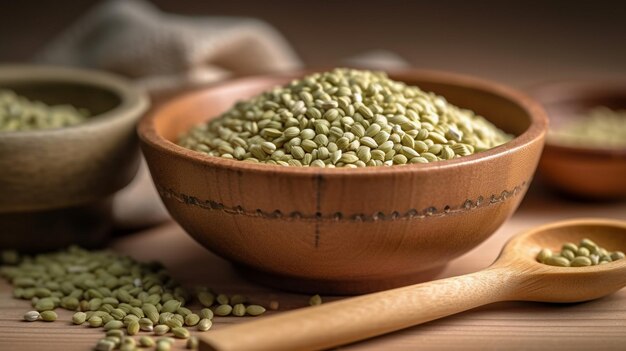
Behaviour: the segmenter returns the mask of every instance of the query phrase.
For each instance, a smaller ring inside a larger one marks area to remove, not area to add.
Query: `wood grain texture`
[[[564,242],[579,242],[586,237],[611,251],[626,250],[626,222],[600,219],[580,219],[547,224],[514,236],[505,246],[498,258],[489,268],[473,273],[356,297],[290,312],[233,327],[204,336],[201,341],[200,351],[260,351],[319,350],[346,344],[395,331],[465,311],[483,305],[504,301],[578,302],[591,300],[608,295],[626,286],[626,259],[611,264],[583,268],[555,267],[539,263],[534,259],[541,248],[549,248],[556,252]],[[374,310],[377,320],[371,319]]]
[[[507,302],[493,304],[377,338],[338,348],[348,350],[449,350],[453,349],[476,350],[541,350],[549,348],[553,350],[621,350],[626,342],[626,289],[592,302],[572,304],[557,304],[522,302]],[[310,296],[281,292],[250,283],[237,275],[230,264],[205,250],[173,223],[117,240],[110,245],[116,251],[129,254],[140,260],[158,259],[164,262],[173,275],[185,285],[203,284],[231,294],[241,292],[250,296],[252,301],[267,305],[272,299],[280,302],[279,312],[269,311],[268,315],[306,306]],[[519,211],[499,230],[485,242],[467,254],[449,264],[437,277],[442,278],[469,273],[485,268],[493,261],[507,239],[512,235],[529,228],[557,220],[579,217],[606,217],[626,220],[626,203],[591,203],[569,202],[542,194],[542,189],[534,185]],[[28,351],[33,350],[50,351],[90,351],[103,331],[69,325],[71,313],[60,310],[60,320],[54,323],[21,323],[22,314],[30,308],[27,302],[10,298],[10,289],[3,280],[0,284],[0,350]],[[219,330],[233,324],[249,321],[254,318],[225,317],[216,319],[214,329]],[[371,320],[376,322],[376,312],[372,311]],[[324,302],[338,299],[325,296]],[[183,343],[179,341],[177,349],[182,350]]]

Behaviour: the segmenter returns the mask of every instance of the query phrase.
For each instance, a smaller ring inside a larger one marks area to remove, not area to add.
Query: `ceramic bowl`
[[[0,88],[13,90],[20,95],[49,104],[68,104],[89,109],[92,115],[85,123],[65,128],[14,132],[0,132],[0,190],[0,225],[3,233],[0,239],[0,246],[34,251],[61,247],[73,243],[90,245],[102,241],[110,224],[110,196],[129,183],[134,177],[138,167],[139,155],[135,130],[137,121],[148,106],[148,97],[125,79],[104,73],[68,68],[24,65],[0,66]]]
[[[543,180],[555,189],[567,194],[582,198],[600,200],[608,200],[626,198],[626,147],[618,148],[605,148],[587,147],[581,144],[577,145],[562,144],[548,136],[539,167],[539,172]],[[545,107],[549,117],[551,128],[556,129],[561,125],[586,115],[589,110],[599,106],[604,106],[614,109],[626,109],[626,84],[607,83],[571,82],[559,82],[538,87],[532,91],[532,95]]]
[[[185,94],[166,103],[141,120],[139,130],[142,146],[154,181],[164,203],[175,220],[201,244],[233,263],[251,279],[288,290],[340,294],[364,293],[425,280],[433,277],[451,260],[472,249],[492,234],[515,210],[527,189],[539,159],[547,126],[546,117],[539,106],[519,93],[499,85],[468,77],[434,72],[405,71],[392,74],[394,78],[443,95],[453,103],[476,111],[506,131],[517,136],[513,141],[482,153],[454,160],[429,164],[353,169],[328,169],[277,167],[210,157],[176,145],[177,138],[191,127],[219,115],[238,100],[247,98],[290,80],[298,75],[278,75],[239,79]]]

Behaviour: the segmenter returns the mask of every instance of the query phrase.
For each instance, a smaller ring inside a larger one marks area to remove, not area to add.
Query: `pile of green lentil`
[[[626,110],[615,110],[605,107],[596,107],[588,112],[585,116],[577,119],[572,122],[554,130],[550,134],[551,140],[568,145],[581,146],[596,148],[626,147]]]
[[[103,328],[107,335],[97,343],[95,350],[107,351],[119,348],[124,351],[135,350],[139,347],[156,346],[156,350],[165,351],[170,349],[174,339],[166,335],[170,332],[174,338],[187,339],[187,347],[191,349],[197,348],[198,340],[190,335],[189,328],[205,331],[211,328],[214,316],[258,316],[267,311],[262,306],[248,303],[247,298],[242,295],[217,294],[206,288],[200,287],[193,293],[179,285],[158,262],[140,263],[131,258],[108,251],[89,251],[74,246],[67,250],[33,256],[20,256],[16,251],[5,251],[1,253],[0,260],[3,264],[0,268],[0,276],[10,281],[14,288],[14,297],[31,301],[34,311],[26,312],[22,319],[32,322],[38,321],[53,322],[58,318],[55,308],[60,308],[75,311],[71,321],[77,325],[85,324],[94,328]],[[195,297],[203,307],[197,314],[186,307]],[[155,341],[151,336],[143,335],[137,341],[133,337],[141,332],[151,333],[160,338]],[[271,302],[278,308],[278,302]]]
[[[448,103],[444,97],[390,79],[385,73],[350,69],[335,69],[328,72],[313,74],[241,102],[217,118],[193,128],[178,140],[181,146],[213,156],[249,162],[298,167],[348,167],[385,166],[435,162],[473,154],[502,144],[510,140],[511,136],[500,130],[482,117]]]
[[[549,249],[543,248],[536,257],[537,261],[548,265],[566,267],[581,267],[605,264],[622,259],[626,256],[623,252],[619,251],[610,252],[590,240],[585,238],[577,245],[573,243],[565,243],[562,247],[560,252],[554,253]]]
[[[83,122],[91,115],[88,110],[81,108],[77,108],[71,105],[57,105],[51,106],[39,101],[33,101],[10,90],[0,90],[0,132],[21,131],[60,128],[75,125]]]

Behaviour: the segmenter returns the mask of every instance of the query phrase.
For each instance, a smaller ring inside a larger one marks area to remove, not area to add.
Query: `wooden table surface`
[[[626,349],[626,288],[612,295],[592,302],[573,304],[555,304],[520,302],[497,303],[391,334],[339,348],[347,350],[433,350],[468,349],[473,350],[506,349],[597,350]],[[309,296],[281,292],[250,283],[239,277],[228,263],[200,247],[173,222],[155,228],[119,238],[111,243],[111,248],[141,260],[161,260],[181,283],[189,285],[206,285],[226,294],[244,293],[253,301],[267,306],[272,299],[280,302],[279,312],[306,306]],[[576,202],[547,194],[535,185],[531,189],[517,213],[488,240],[472,251],[451,263],[440,277],[447,277],[472,272],[486,267],[494,260],[505,241],[512,235],[527,228],[557,220],[580,217],[602,217],[626,220],[626,202],[604,203]],[[3,280],[0,284],[0,351],[39,350],[90,350],[101,335],[103,330],[71,325],[71,312],[59,310],[59,320],[54,323],[29,323],[21,321],[23,313],[31,308],[27,301],[12,299],[10,286]],[[254,317],[219,317],[214,320],[214,329],[224,328],[231,324],[246,322]],[[372,310],[372,323],[376,323],[376,313]],[[181,350],[184,342],[178,341]],[[326,302],[335,298],[325,297]]]

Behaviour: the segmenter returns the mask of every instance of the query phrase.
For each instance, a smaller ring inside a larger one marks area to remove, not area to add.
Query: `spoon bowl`
[[[521,280],[515,294],[516,300],[538,301],[545,302],[579,302],[595,299],[612,293],[626,286],[626,260],[619,260],[608,264],[585,267],[563,267],[551,266],[540,263],[535,259],[541,248],[547,248],[553,251],[559,251],[564,243],[569,242],[577,243],[586,238],[590,239],[610,251],[626,251],[626,223],[622,221],[598,219],[578,219],[545,225],[525,232],[514,237],[507,243],[498,259],[492,266],[512,269],[518,272]]]
[[[217,350],[311,350],[324,349],[380,335],[447,316],[490,303],[516,300],[566,303],[591,300],[608,295],[626,286],[626,259],[591,267],[554,267],[537,262],[535,257],[543,247],[558,251],[565,242],[579,242],[584,238],[588,238],[610,251],[626,251],[626,221],[599,219],[579,219],[545,225],[514,236],[505,246],[497,260],[489,267],[479,272],[361,296],[285,313],[213,332],[202,338],[200,351]]]

